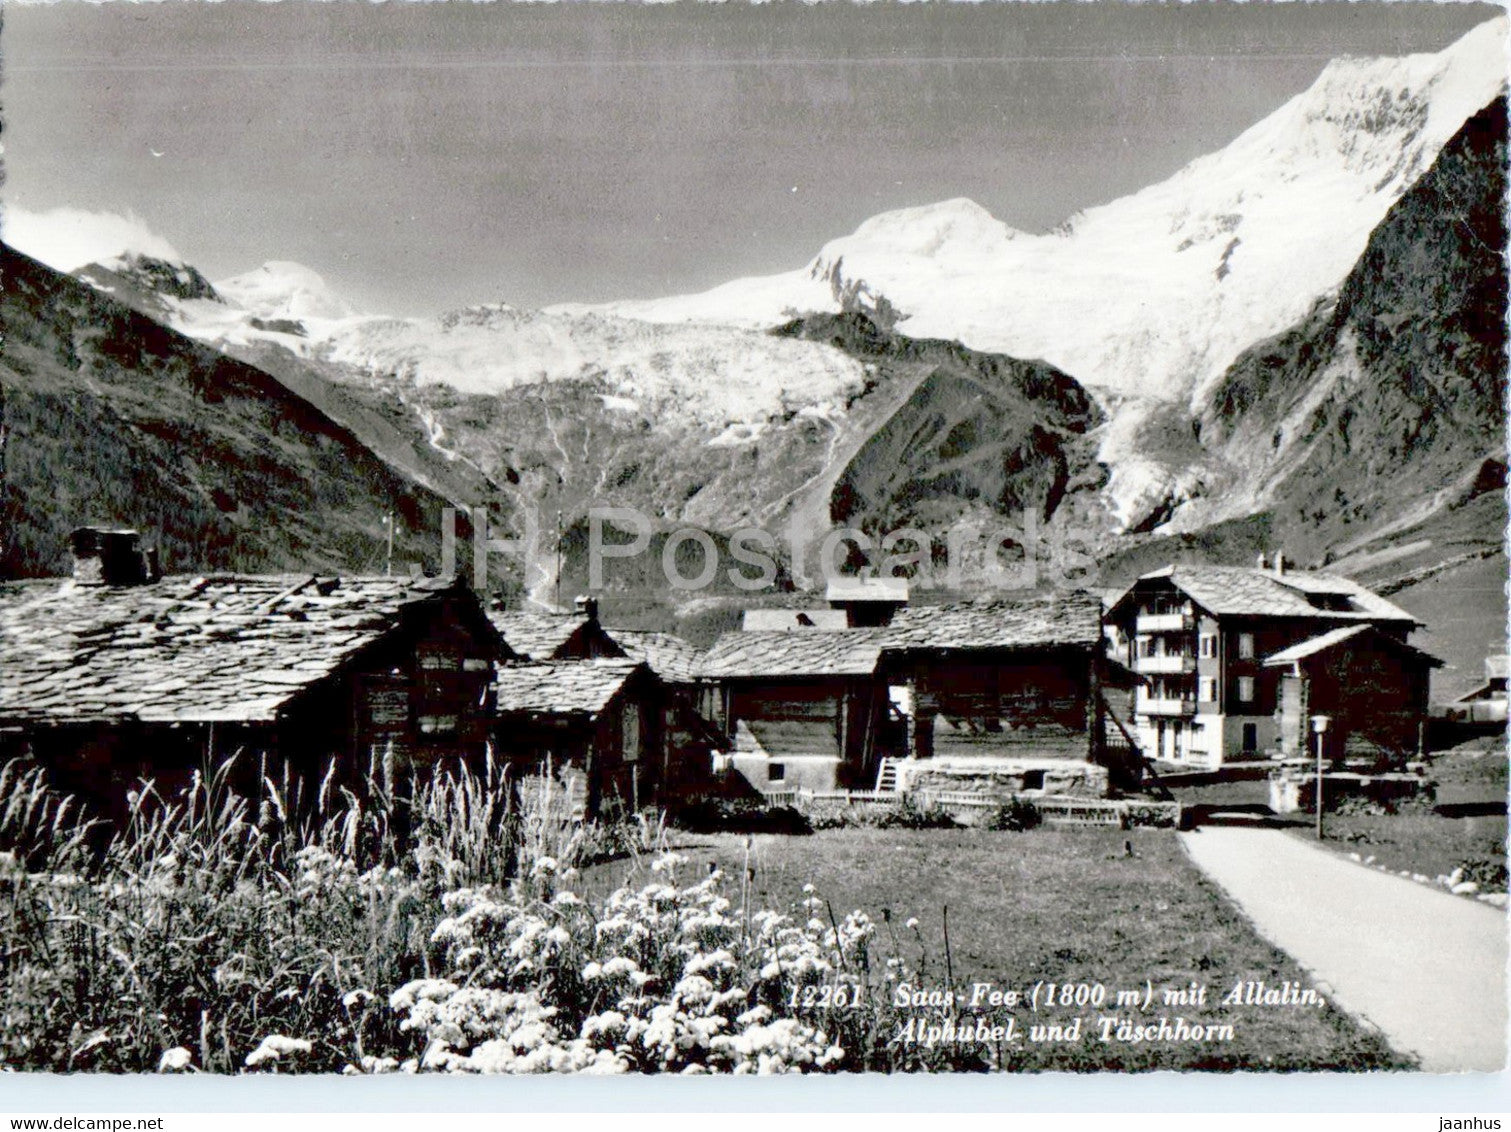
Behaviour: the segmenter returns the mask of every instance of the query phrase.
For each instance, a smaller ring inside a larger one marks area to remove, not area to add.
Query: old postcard
[[[0,403],[0,1069],[25,1074],[418,1076],[548,1074],[1497,1073],[1506,1066],[1506,15],[1488,4],[86,3],[5,5]]]

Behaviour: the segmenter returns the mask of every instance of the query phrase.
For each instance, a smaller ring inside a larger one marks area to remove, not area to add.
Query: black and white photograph
[[[404,1087],[509,1108],[528,1076],[584,1098],[608,1074],[717,1107],[745,1075],[909,1082],[946,1109],[945,1077],[1000,1106],[1052,1079],[1063,1092],[1173,1080],[1211,1096],[1327,1076],[1436,1132],[1470,1110],[1392,1099],[1393,1081],[1489,1088],[1507,1069],[1507,12],[1492,3],[1368,2],[615,2],[6,1],[0,22],[0,1109],[69,1118],[69,1079],[136,1115],[245,1095],[298,1111],[323,1081],[341,1110]]]

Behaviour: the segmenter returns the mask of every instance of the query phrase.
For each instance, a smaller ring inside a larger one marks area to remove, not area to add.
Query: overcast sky
[[[475,302],[597,301],[699,290],[736,276],[798,268],[826,242],[885,209],[969,196],[1012,226],[1039,232],[1079,209],[1134,191],[1224,143],[1310,84],[1331,56],[1439,50],[1498,8],[1438,3],[829,5],[433,4],[347,2],[95,4],[69,0],[48,7],[4,5],[5,203],[32,213],[62,207],[133,215],[214,279],[278,258],[307,263],[362,309],[398,314],[432,313]]]

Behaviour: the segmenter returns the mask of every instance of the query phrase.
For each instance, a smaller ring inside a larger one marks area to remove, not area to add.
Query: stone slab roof
[[[655,631],[610,629],[606,631],[630,659],[644,663],[662,680],[677,683],[690,683],[695,679],[702,652],[688,641],[673,634]]]
[[[1218,616],[1308,617],[1337,621],[1387,621],[1416,623],[1416,619],[1409,613],[1352,580],[1334,575],[1296,571],[1281,574],[1250,567],[1174,565],[1143,575],[1138,582],[1166,579],[1207,611]],[[1308,594],[1346,599],[1347,609],[1324,609],[1308,599]],[[1114,606],[1121,606],[1138,587],[1136,583]]]
[[[152,722],[268,722],[291,700],[397,626],[400,609],[445,591],[452,583],[395,577],[338,579],[307,576],[225,576],[171,577],[154,584],[125,587],[82,586],[57,580],[0,584],[0,721],[55,723],[114,720]]]
[[[702,678],[810,677],[868,675],[874,671],[880,658],[881,646],[878,630],[812,630],[805,631],[734,631],[723,634],[703,657],[697,673]]]
[[[497,713],[502,717],[517,715],[533,717],[556,716],[594,718],[609,704],[642,665],[638,660],[610,659],[539,661],[502,666],[497,672],[495,682]]]
[[[1278,667],[1310,658],[1351,640],[1366,636],[1373,636],[1387,647],[1422,658],[1433,666],[1441,666],[1443,662],[1420,649],[1379,632],[1370,624],[1358,624],[1337,628],[1307,639],[1269,656],[1263,662],[1266,667]]]
[[[704,657],[698,674],[707,679],[736,678],[867,675],[874,671],[882,653],[955,649],[1006,649],[1057,646],[1099,648],[1102,638],[1100,599],[1093,594],[1079,592],[1015,599],[985,599],[959,603],[911,607],[900,612],[888,627],[869,629],[786,631],[739,631],[723,634]]]
[[[888,651],[915,649],[1005,649],[1061,645],[1098,647],[1102,639],[1102,604],[1099,596],[1083,591],[1012,599],[979,599],[974,601],[927,606],[913,606],[900,611],[883,633]]]
[[[542,660],[552,659],[579,629],[588,623],[586,617],[580,612],[563,613],[489,610],[488,615],[493,624],[517,655],[527,659]]]

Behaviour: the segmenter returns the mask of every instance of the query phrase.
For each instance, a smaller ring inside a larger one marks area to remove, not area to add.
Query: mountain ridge
[[[346,428],[263,372],[185,337],[101,291],[0,244],[0,380],[4,411],[4,476],[0,483],[0,573],[19,576],[67,572],[67,531],[88,523],[139,527],[159,547],[168,570],[335,571],[381,573],[385,567],[386,515],[394,515],[397,560],[436,562],[441,499],[382,462]]]

